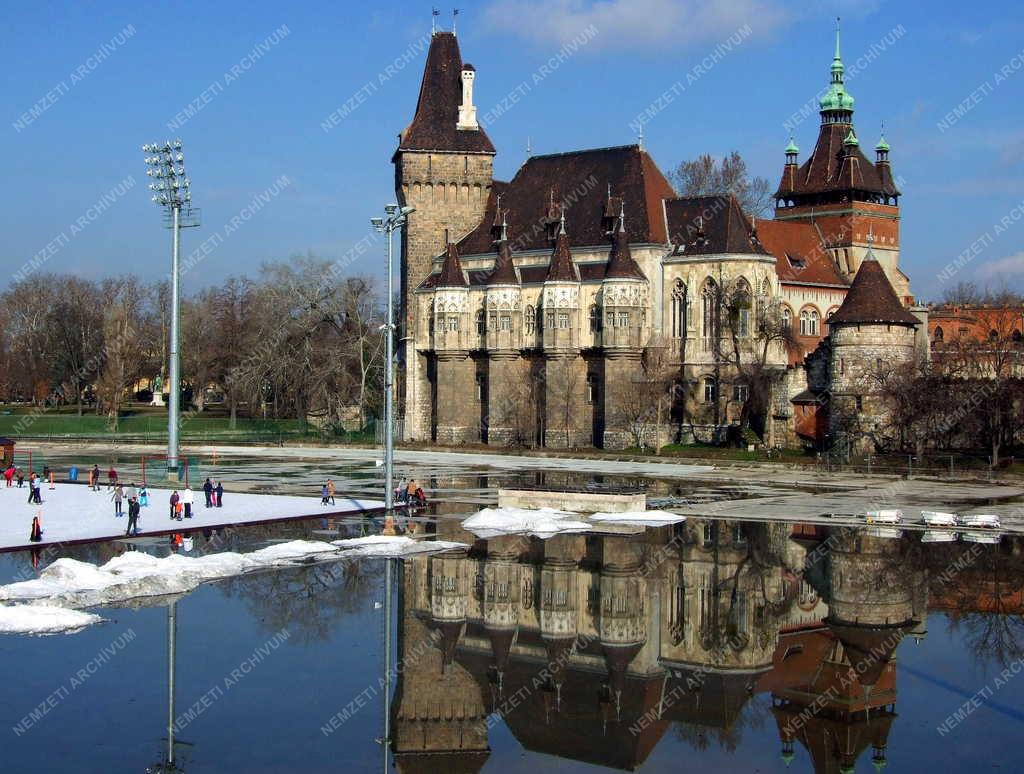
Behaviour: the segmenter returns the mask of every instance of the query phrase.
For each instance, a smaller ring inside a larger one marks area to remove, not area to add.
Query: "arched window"
[[[819,325],[820,317],[818,311],[812,308],[806,308],[800,311],[800,335],[805,336],[819,336]]]
[[[993,330],[990,331],[988,336],[989,340],[994,341],[998,339],[999,335],[997,331],[993,329]]]
[[[687,322],[687,306],[686,287],[682,280],[678,279],[675,282],[671,300],[671,334],[673,338],[682,338],[685,334]]]
[[[598,333],[601,329],[601,312],[598,306],[596,304],[590,306],[589,311],[590,331],[593,333]]]
[[[934,341],[938,342],[942,342],[944,339],[944,332],[941,326],[937,326],[934,331]]]
[[[487,329],[485,311],[481,309],[476,312],[476,327],[478,335],[482,336],[486,334]]]
[[[1013,330],[1011,337],[1012,341],[1016,344],[1018,344],[1024,341],[1024,336],[1022,336],[1022,332],[1019,330]]]
[[[536,311],[534,307],[530,305],[528,305],[525,310],[525,320],[524,324],[526,333],[531,335],[536,332]]]
[[[750,325],[752,301],[752,296],[749,283],[744,278],[740,278],[737,284],[734,298],[736,334],[743,339],[750,336]]]
[[[709,278],[705,281],[702,293],[702,334],[705,339],[717,338],[719,325],[717,284]]]
[[[792,329],[792,312],[789,308],[784,306],[781,311],[782,322],[786,329]]]

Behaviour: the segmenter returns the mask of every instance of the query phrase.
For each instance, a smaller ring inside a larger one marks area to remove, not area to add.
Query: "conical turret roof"
[[[559,229],[545,279],[548,282],[576,282],[580,280],[572,258],[569,241],[565,227],[564,214],[561,220]]]
[[[625,228],[625,218],[624,203],[620,203],[620,211],[613,237],[613,243],[605,276],[606,279],[647,279],[631,254],[628,237]]]
[[[457,249],[455,243],[450,243],[447,245],[445,258],[438,278],[435,287],[468,287],[468,283],[460,263]]]
[[[829,325],[846,324],[893,324],[909,326],[917,326],[920,321],[902,306],[881,265],[874,257],[870,251],[861,264],[841,306],[829,319]]]
[[[512,254],[508,239],[508,229],[507,222],[503,216],[500,228],[499,238],[497,242],[497,255],[494,267],[488,281],[488,285],[517,285],[521,283],[514,266]]]

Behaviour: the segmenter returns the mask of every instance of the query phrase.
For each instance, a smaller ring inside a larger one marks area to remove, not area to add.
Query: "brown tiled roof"
[[[627,279],[647,279],[632,256],[628,241],[628,237],[623,224],[620,222],[614,233],[613,242],[605,274],[606,278]]]
[[[781,282],[847,286],[848,284],[839,273],[814,224],[805,222],[769,220],[760,219],[755,222],[760,243],[776,258],[776,272]]]
[[[731,253],[747,253],[768,255],[750,222],[733,195],[712,195],[675,198],[665,201],[665,215],[669,240],[676,248],[676,253],[684,255],[697,255]]]
[[[519,277],[514,266],[512,254],[507,237],[498,241],[498,249],[494,267],[487,279],[487,284],[491,285],[508,284],[520,284]]]
[[[434,283],[434,287],[467,287],[469,284],[463,271],[460,263],[457,249],[455,243],[449,243],[447,247],[446,254],[441,270]]]
[[[552,198],[572,217],[571,246],[594,246],[606,243],[604,218],[609,185],[615,196],[626,199],[627,232],[630,243],[668,243],[661,208],[662,199],[675,197],[672,188],[648,154],[636,145],[632,145],[530,157],[509,183],[495,184],[496,193],[502,193],[501,205],[518,231],[511,242],[515,252],[550,248],[549,229],[551,223],[549,208]],[[487,210],[479,225],[459,242],[461,255],[476,255],[490,252],[492,248],[491,225],[494,221],[496,201],[494,196],[488,198]]]
[[[880,263],[872,257],[867,257],[862,262],[846,296],[842,304],[829,320],[829,325],[843,324],[882,323],[916,326],[920,321],[902,306]]]
[[[811,194],[852,191],[861,191],[894,195],[898,194],[889,174],[889,186],[885,185],[875,166],[866,158],[858,146],[844,146],[843,142],[852,129],[851,124],[841,123],[821,124],[818,140],[810,157],[791,175],[788,166],[784,171],[775,197],[782,198]]]
[[[579,275],[573,262],[567,233],[563,226],[558,233],[546,273],[545,281],[579,281]]]
[[[428,52],[414,119],[401,134],[398,150],[430,150],[494,154],[495,149],[484,130],[458,130],[456,126],[458,119],[458,108],[462,101],[461,71],[463,67],[457,39],[452,32],[438,32],[433,35]]]

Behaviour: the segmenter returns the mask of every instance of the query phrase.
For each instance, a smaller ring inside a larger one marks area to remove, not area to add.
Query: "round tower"
[[[606,423],[602,440],[604,448],[624,448],[630,445],[632,436],[628,428],[629,417],[623,416],[622,405],[628,400],[627,393],[639,389],[636,381],[644,376],[641,361],[644,346],[650,334],[646,313],[648,302],[648,281],[631,254],[625,222],[624,201],[620,200],[620,210],[613,222],[611,231],[612,243],[609,259],[599,296],[600,322],[600,342],[604,356],[604,387],[602,393]]]
[[[902,306],[880,263],[874,257],[871,247],[872,237],[869,233],[867,253],[841,306],[828,321],[831,345],[829,375],[831,397],[829,423],[832,444],[853,451],[870,451],[871,441],[886,417],[887,409],[878,389],[879,377],[897,368],[912,364],[916,359],[915,339],[919,320]]]
[[[523,309],[521,280],[513,259],[509,238],[507,215],[501,208],[499,196],[494,228],[497,232],[495,264],[486,284],[486,341],[488,374],[486,395],[487,403],[484,413],[486,417],[486,443],[496,445],[510,445],[520,441],[521,402],[518,398],[527,378],[520,350],[523,345]]]
[[[477,439],[477,426],[472,412],[475,402],[466,400],[466,395],[472,395],[475,387],[475,366],[469,354],[471,347],[471,322],[469,308],[469,283],[459,261],[458,252],[454,243],[448,243],[441,271],[437,278],[433,295],[433,347],[436,357],[433,391],[434,440],[440,443],[458,444]]]

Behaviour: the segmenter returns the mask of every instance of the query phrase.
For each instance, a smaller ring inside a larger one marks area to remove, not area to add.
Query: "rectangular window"
[[[748,337],[750,334],[750,312],[749,308],[740,308],[738,311],[738,329],[737,333],[739,337]]]
[[[741,403],[745,403],[749,396],[749,390],[747,384],[735,384],[733,387],[733,400]]]
[[[502,314],[500,318],[500,330],[505,331],[511,331],[511,316]]]
[[[610,329],[614,328],[615,324],[615,317],[614,312],[610,311],[606,313],[606,328]]]
[[[704,402],[714,402],[717,396],[716,385],[714,379],[708,378],[704,380]]]
[[[856,396],[856,409],[859,411],[863,410],[863,403],[862,396]]]
[[[489,330],[497,330],[498,326],[498,317],[496,312],[491,312],[489,316]]]
[[[618,323],[619,327],[625,328],[629,328],[629,312],[618,312]]]
[[[569,317],[568,313],[558,313],[558,327],[561,329],[569,329]]]
[[[447,318],[448,323],[447,328],[448,331],[459,331],[459,318],[456,316],[451,316]]]

